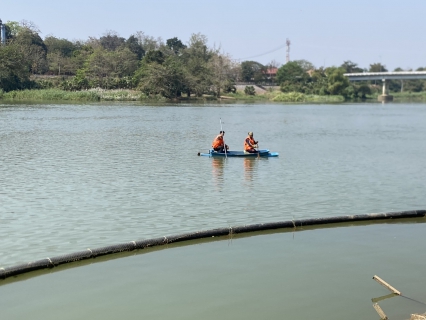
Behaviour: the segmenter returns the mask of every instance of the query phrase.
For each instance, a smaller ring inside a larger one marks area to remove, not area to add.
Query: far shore
[[[251,95],[247,95],[240,91],[233,93],[225,93],[220,95],[220,98],[212,95],[204,95],[201,97],[192,96],[188,97],[184,95],[175,99],[167,99],[163,97],[155,96],[148,96],[139,91],[127,89],[113,90],[96,89],[77,91],[68,91],[57,89],[34,89],[30,90],[25,90],[5,92],[0,91],[0,101],[65,101],[86,102],[109,101],[132,101],[155,102],[173,102],[184,101],[188,102],[219,101],[237,102],[239,101],[262,102],[293,103],[337,103],[362,101],[377,102],[377,96],[373,94],[362,100],[347,100],[343,96],[335,95],[310,95],[297,92],[284,93],[278,90],[272,90],[259,94]],[[407,92],[405,93],[392,93],[395,102],[410,101],[419,102],[426,101],[426,92],[412,93]]]

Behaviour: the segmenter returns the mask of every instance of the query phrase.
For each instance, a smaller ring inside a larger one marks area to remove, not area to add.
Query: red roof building
[[[276,74],[277,74],[278,68],[272,67],[273,68],[268,68],[265,72],[265,73],[268,77],[275,78]]]

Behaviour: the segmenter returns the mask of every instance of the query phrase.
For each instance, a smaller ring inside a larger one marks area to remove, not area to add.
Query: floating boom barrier
[[[360,215],[354,215],[331,217],[305,219],[247,225],[199,231],[177,235],[167,236],[145,240],[141,240],[86,250],[69,254],[48,258],[4,268],[0,268],[0,279],[4,279],[33,271],[52,268],[60,265],[123,252],[137,250],[186,241],[214,237],[277,229],[295,229],[299,227],[365,221],[372,221],[389,220],[407,218],[421,218],[426,216],[426,210],[414,210],[410,211],[405,211],[385,213],[376,213]]]

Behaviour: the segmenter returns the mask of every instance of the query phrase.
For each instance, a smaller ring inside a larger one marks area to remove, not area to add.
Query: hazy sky
[[[177,37],[186,43],[192,33],[201,33],[208,37],[210,46],[219,46],[234,59],[253,60],[266,64],[272,60],[284,63],[286,54],[285,47],[286,38],[290,39],[291,45],[290,60],[305,59],[312,62],[316,67],[323,66],[340,65],[346,60],[350,60],[367,69],[371,63],[382,62],[390,71],[399,66],[404,69],[426,67],[426,0],[357,0],[353,1],[341,0],[214,0],[84,0],[1,0],[0,17],[4,22],[28,20],[33,22],[39,27],[42,37],[53,35],[60,38],[85,40],[90,36],[99,37],[109,30],[115,31],[121,36],[126,38],[137,31],[142,31],[148,35],[165,39]],[[279,47],[283,47],[273,52],[269,52]]]

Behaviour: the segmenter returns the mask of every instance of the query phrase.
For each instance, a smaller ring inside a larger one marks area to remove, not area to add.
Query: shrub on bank
[[[22,90],[12,91],[8,92],[3,95],[3,99],[16,100],[26,100],[31,101],[35,100],[54,101],[59,101],[63,100],[65,101],[69,100],[80,101],[99,101],[100,99],[99,95],[95,92],[83,91],[70,92],[62,90],[56,89],[42,89],[38,90]]]
[[[400,92],[398,93],[392,93],[390,94],[394,96],[394,100],[398,101],[402,100],[409,101],[425,101],[426,99],[426,92]]]
[[[252,86],[246,86],[244,90],[244,92],[247,96],[248,95],[254,96],[256,93],[255,88]]]
[[[304,102],[305,100],[305,96],[303,93],[295,92],[290,92],[288,93],[281,93],[276,96],[272,99],[272,101],[281,102]]]
[[[338,95],[328,95],[324,96],[316,95],[307,95],[302,93],[296,92],[290,92],[288,93],[280,93],[271,99],[272,101],[279,102],[344,102],[345,100],[346,99],[342,96]]]
[[[46,89],[30,90],[12,91],[5,93],[0,90],[0,99],[11,100],[34,101],[102,101],[136,101],[148,99],[148,97],[141,92],[129,90],[106,90],[98,88],[96,89],[77,91],[68,91],[57,89]],[[154,98],[153,100],[158,100]]]

